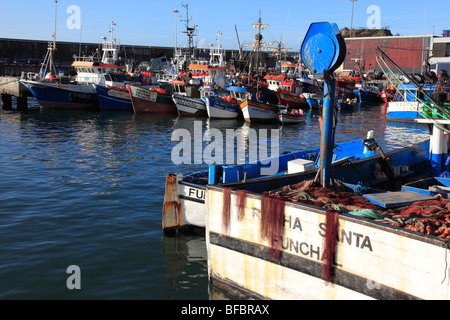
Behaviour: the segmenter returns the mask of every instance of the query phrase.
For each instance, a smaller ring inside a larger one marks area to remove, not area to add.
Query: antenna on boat
[[[55,0],[55,31],[52,36],[53,40],[53,41],[48,43],[48,49],[40,70],[39,75],[41,81],[45,79],[47,72],[54,73],[56,76],[56,69],[53,61],[54,53],[56,50],[56,45],[57,23],[57,6],[58,2],[59,1]]]

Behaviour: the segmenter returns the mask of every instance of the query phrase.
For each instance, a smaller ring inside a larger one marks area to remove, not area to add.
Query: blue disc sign
[[[332,74],[344,61],[346,54],[346,47],[345,42],[336,24],[331,24],[327,22],[320,23],[312,23],[302,44],[301,53],[303,62],[317,77],[325,77]]]

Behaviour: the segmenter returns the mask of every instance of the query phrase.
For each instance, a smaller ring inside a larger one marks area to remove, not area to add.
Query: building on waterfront
[[[438,73],[439,70],[443,70],[450,71],[450,34],[443,32],[444,37],[438,37],[431,35],[401,36],[361,37],[346,38],[347,50],[347,56],[343,68],[349,70],[359,70],[368,72],[381,70],[376,61],[376,48],[379,47],[405,71],[412,74],[419,73],[421,74],[429,70]]]

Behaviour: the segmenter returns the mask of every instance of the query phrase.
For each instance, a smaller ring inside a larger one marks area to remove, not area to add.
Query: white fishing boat
[[[280,123],[284,125],[293,124],[305,123],[308,117],[302,113],[296,112],[298,113],[289,113],[284,111],[283,113],[281,110],[279,116],[278,114],[278,119]]]

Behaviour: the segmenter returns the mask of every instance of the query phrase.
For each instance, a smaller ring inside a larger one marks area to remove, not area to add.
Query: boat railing
[[[40,75],[38,73],[32,72],[22,72],[21,75],[21,80],[36,81],[40,81]]]

